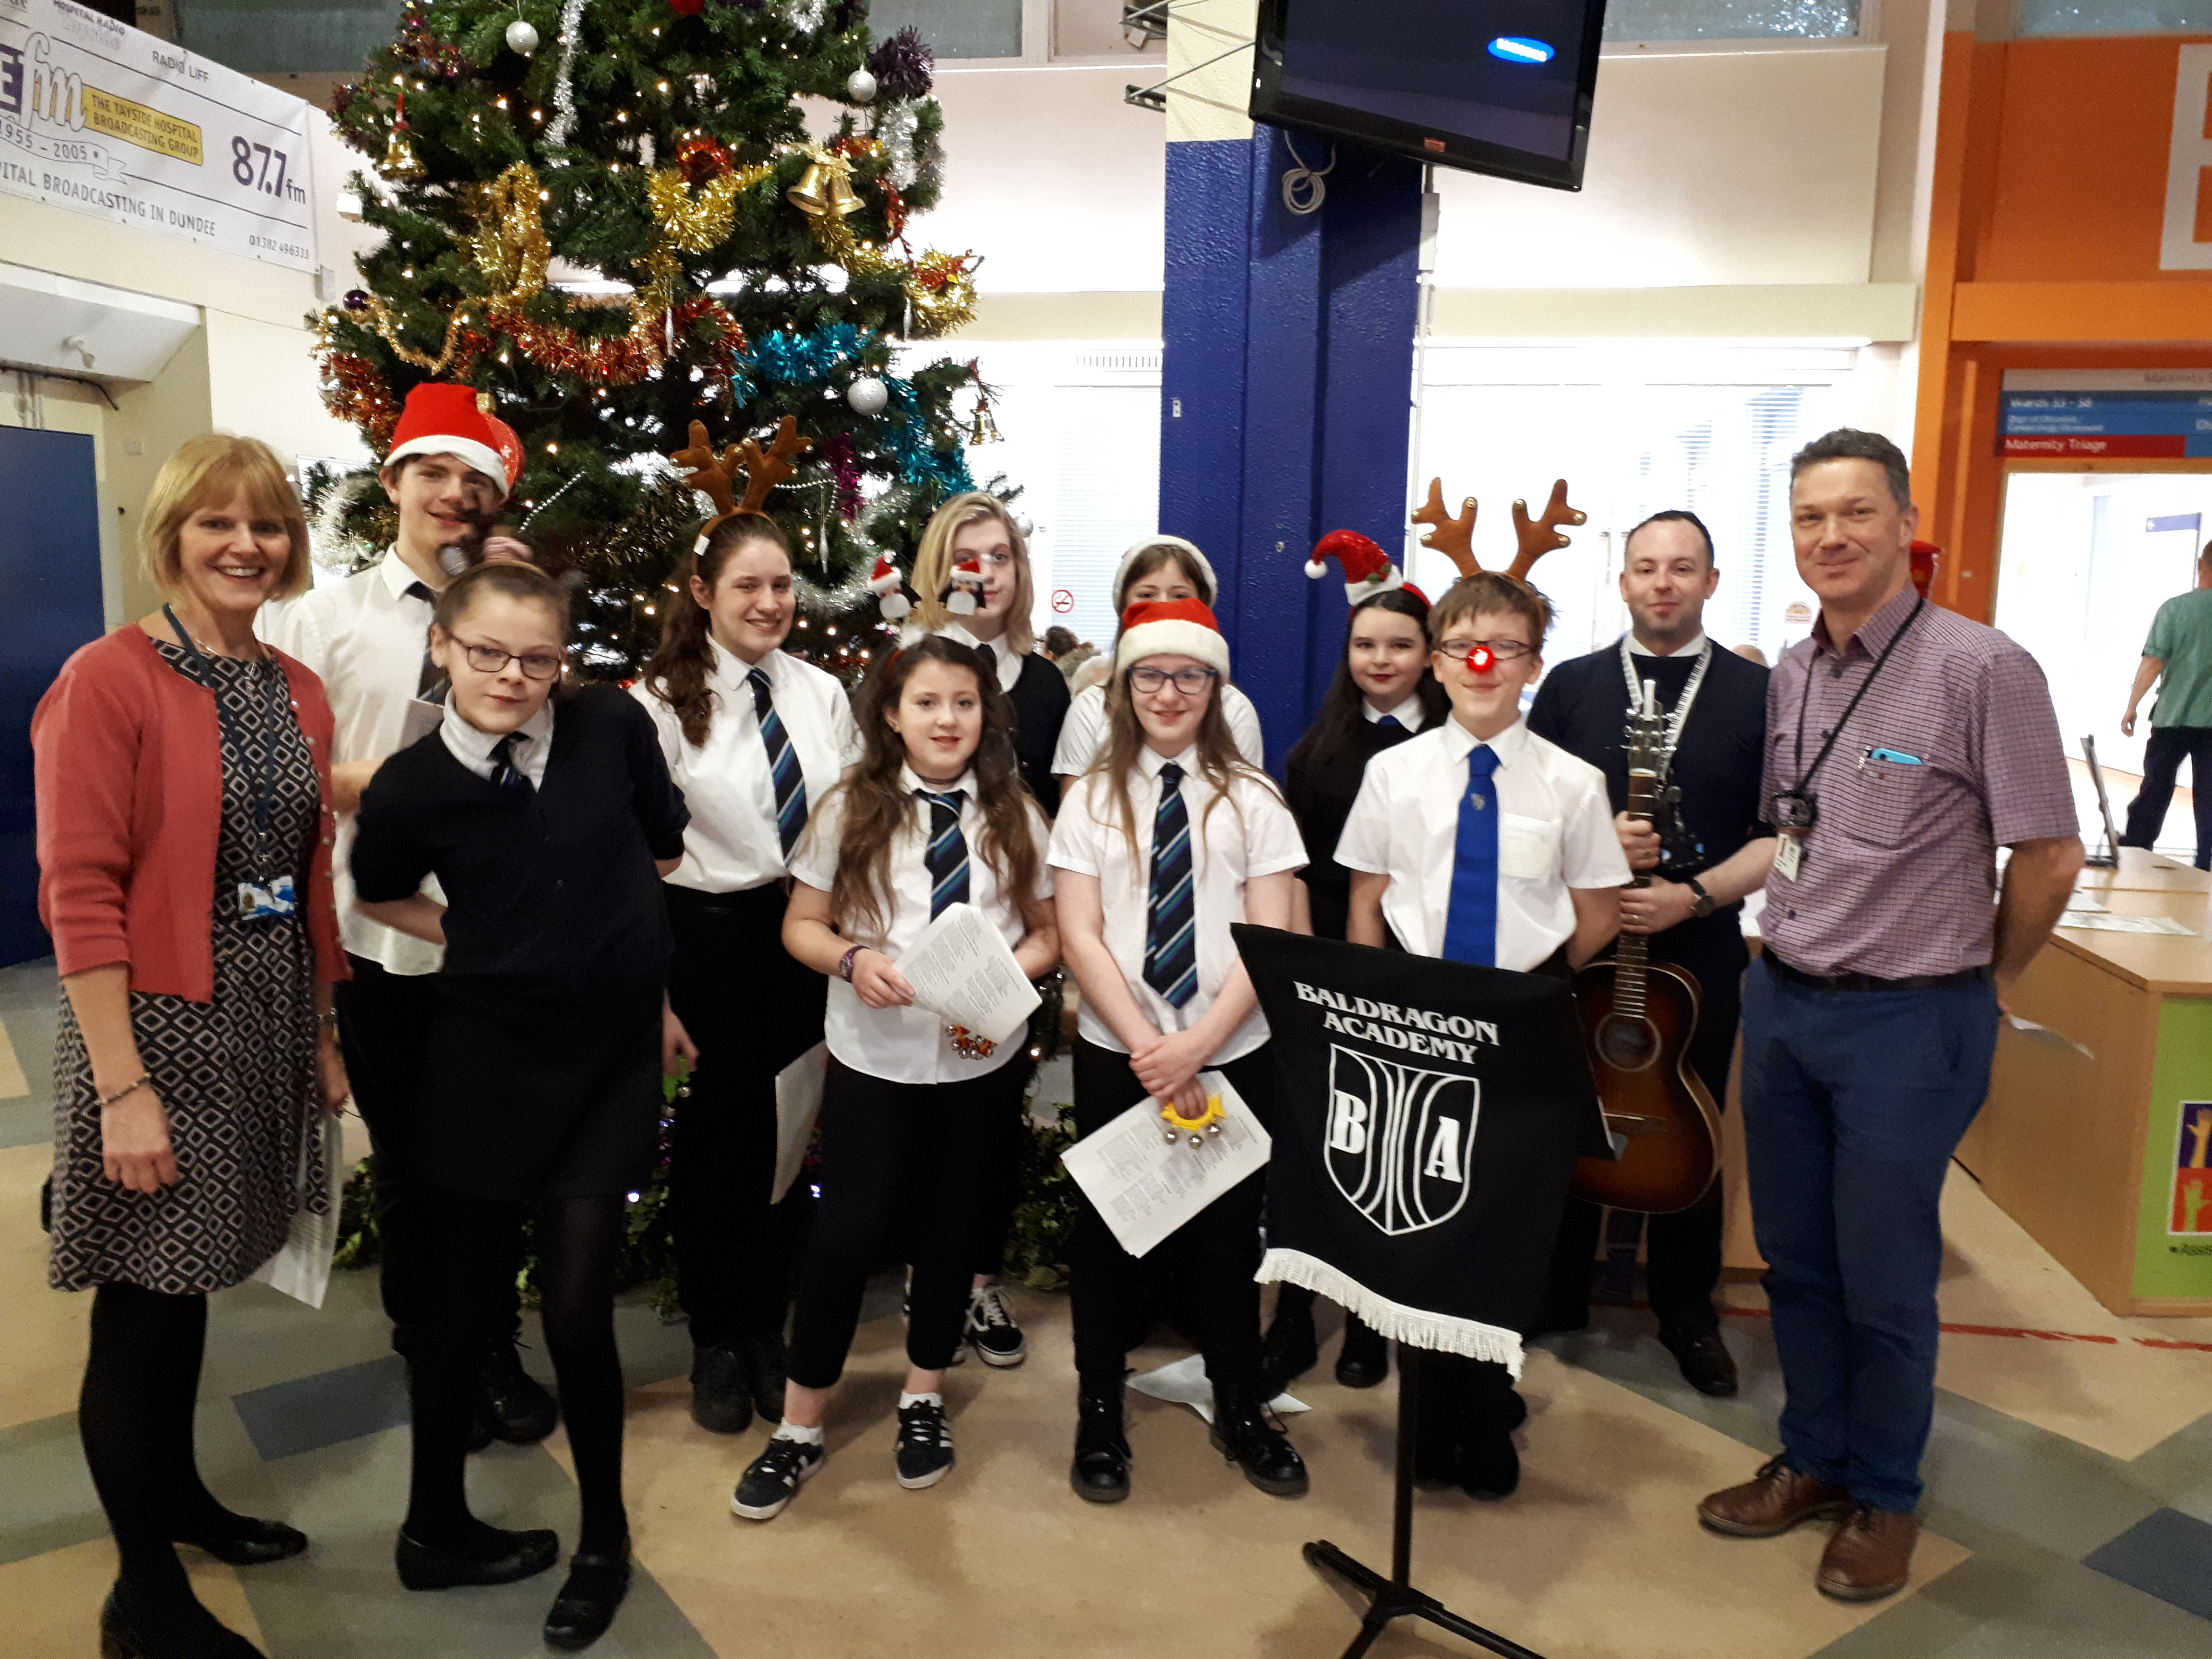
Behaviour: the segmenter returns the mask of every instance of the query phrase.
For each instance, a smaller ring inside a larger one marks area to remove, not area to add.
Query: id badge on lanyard
[[[261,883],[242,882],[238,884],[239,913],[243,920],[260,920],[295,915],[297,907],[292,875],[279,875]]]

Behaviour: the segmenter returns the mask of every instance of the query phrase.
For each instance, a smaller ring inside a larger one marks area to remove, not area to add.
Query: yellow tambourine
[[[1225,1119],[1226,1112],[1219,1092],[1208,1092],[1204,1110],[1196,1117],[1186,1118],[1178,1112],[1172,1103],[1162,1103],[1159,1114],[1167,1127],[1165,1139],[1170,1145],[1187,1136],[1191,1147],[1201,1146],[1206,1137],[1219,1135],[1221,1122]]]

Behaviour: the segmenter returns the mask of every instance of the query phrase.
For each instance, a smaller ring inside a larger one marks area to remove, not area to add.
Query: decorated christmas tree
[[[934,506],[971,484],[962,437],[993,435],[985,386],[965,357],[892,373],[896,349],[957,327],[972,315],[974,256],[912,248],[905,226],[937,199],[941,151],[930,52],[909,31],[872,43],[858,0],[406,0],[398,37],[332,104],[340,133],[370,161],[352,184],[382,243],[356,259],[361,284],[315,319],[326,404],[381,455],[407,389],[428,379],[474,385],[522,437],[528,459],[506,520],[553,567],[580,572],[579,659],[588,675],[628,678],[655,641],[693,526],[711,508],[665,458],[689,448],[721,454],[751,437],[765,450],[786,416],[805,444],[767,503],[797,550],[802,615],[791,642],[831,667],[858,668],[877,612],[866,580],[879,555],[906,563]],[[381,493],[366,471],[321,486],[315,515],[325,559],[379,551],[391,537]]]

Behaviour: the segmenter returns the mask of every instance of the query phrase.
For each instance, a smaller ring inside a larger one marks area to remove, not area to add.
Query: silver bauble
[[[505,41],[509,49],[520,55],[528,56],[533,54],[540,43],[539,33],[528,21],[519,18],[508,26],[505,33]]]
[[[865,68],[854,70],[845,82],[848,97],[854,102],[865,105],[872,101],[877,95],[878,85],[876,76]]]
[[[888,404],[888,389],[882,380],[872,376],[862,376],[853,380],[846,392],[846,399],[850,408],[863,416],[872,416],[881,413]]]

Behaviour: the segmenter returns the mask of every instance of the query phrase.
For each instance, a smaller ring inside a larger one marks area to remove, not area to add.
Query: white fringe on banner
[[[1371,1291],[1329,1263],[1297,1250],[1269,1248],[1255,1276],[1256,1281],[1291,1283],[1330,1298],[1357,1316],[1382,1337],[1425,1349],[1460,1354],[1474,1360],[1504,1364],[1516,1381],[1521,1376],[1524,1355],[1520,1334],[1513,1330],[1407,1307]]]

